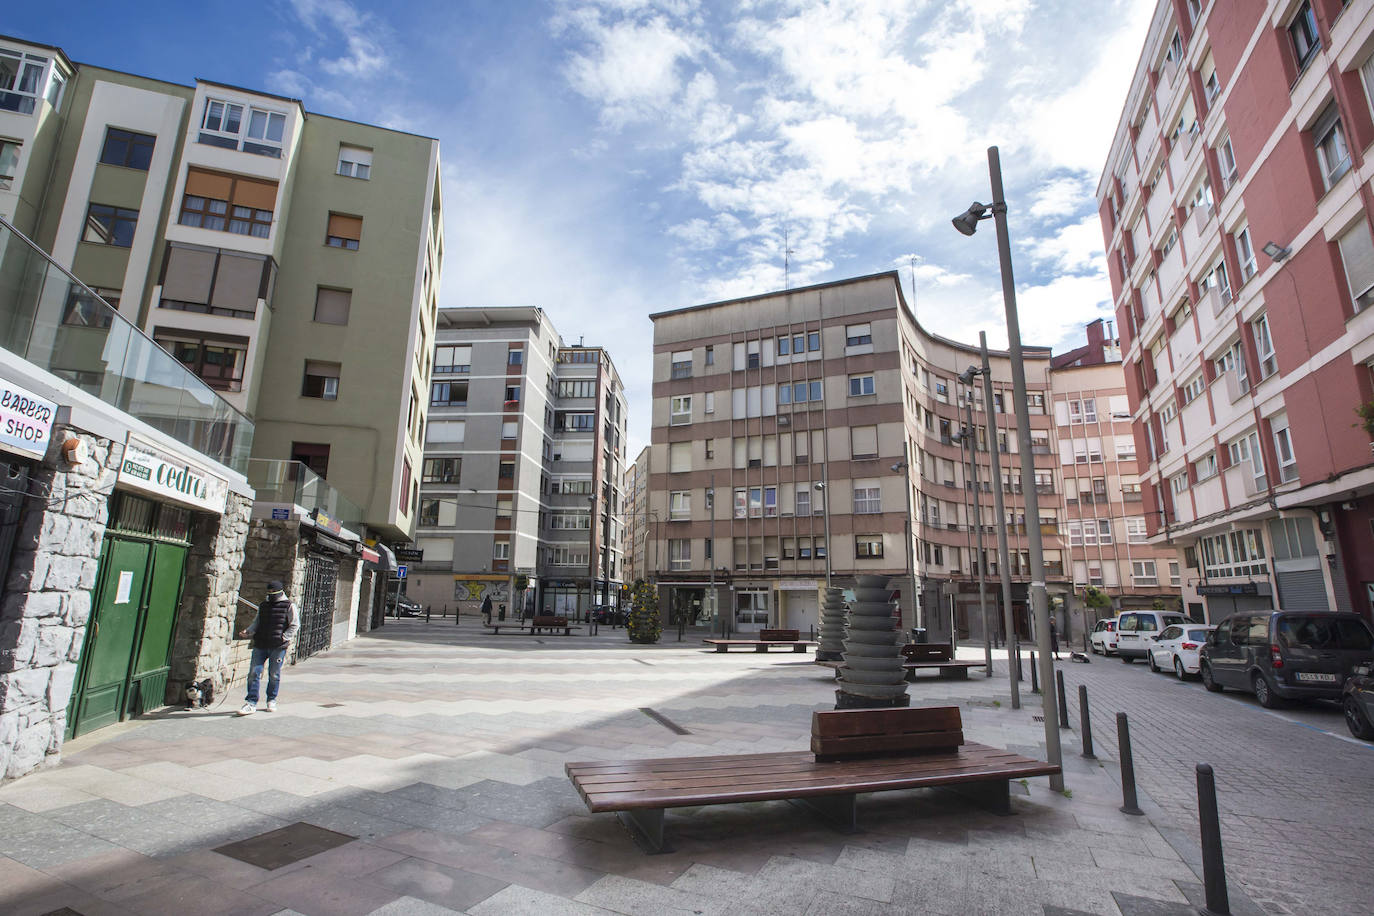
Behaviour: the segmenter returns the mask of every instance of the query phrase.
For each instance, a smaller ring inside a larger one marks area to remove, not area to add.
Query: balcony
[[[1146,213],[1149,225],[1149,231],[1153,237],[1158,234],[1172,210],[1173,204],[1172,196],[1166,181],[1162,178],[1151,191],[1146,206]]]
[[[90,289],[0,217],[0,346],[212,459],[243,473],[246,469],[254,432],[254,424],[169,353],[162,349]]]
[[[1233,465],[1223,473],[1226,494],[1234,506],[1248,501],[1267,491],[1267,476],[1263,474],[1256,477],[1253,472],[1253,465],[1248,461],[1243,461]]]
[[[1223,478],[1219,475],[1215,475],[1196,484],[1193,488],[1194,501],[1196,508],[1197,517],[1205,517],[1222,511],[1225,507]]]
[[[247,462],[246,477],[255,490],[257,502],[290,504],[301,507],[309,515],[316,518],[321,514],[340,523],[341,527],[360,534],[363,517],[363,510],[301,462],[283,460],[251,459]]]
[[[1176,300],[1180,292],[1179,288],[1184,274],[1184,267],[1182,246],[1175,244],[1168,254],[1164,256],[1158,269],[1159,288],[1166,302],[1171,303],[1170,308]]]
[[[1187,250],[1189,258],[1193,261],[1197,261],[1202,251],[1202,236],[1212,227],[1215,208],[1209,205],[1202,204],[1194,207],[1191,213],[1185,222],[1181,233],[1183,246]]]
[[[1199,133],[1199,125],[1195,119],[1187,131],[1179,134],[1175,139],[1168,159],[1170,172],[1176,186],[1181,184],[1184,176],[1184,166],[1196,143]]]
[[[1226,391],[1230,403],[1234,404],[1250,392],[1251,386],[1248,375],[1242,378],[1237,368],[1224,373]]]
[[[1159,126],[1152,106],[1148,106],[1145,118],[1139,127],[1139,134],[1135,144],[1136,162],[1140,164],[1143,175],[1149,175],[1149,156],[1158,140]]]

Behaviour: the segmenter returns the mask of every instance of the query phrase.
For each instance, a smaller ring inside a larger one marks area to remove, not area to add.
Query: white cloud
[[[599,23],[584,22],[593,46],[590,52],[574,55],[567,65],[567,77],[574,90],[603,106],[603,119],[616,124],[669,108],[684,86],[682,65],[696,53],[692,37],[675,29],[664,18],[655,18],[645,23],[621,22],[606,26]]]
[[[267,76],[267,87],[273,91],[300,99],[312,110],[348,116],[366,112],[371,120],[376,120],[378,111],[389,111],[387,126],[397,127],[396,105],[380,105],[380,95],[388,89],[368,79],[391,69],[392,60],[385,47],[392,30],[373,14],[361,11],[346,0],[290,0],[289,8],[308,32],[306,45],[293,48],[290,62]]]
[[[1028,212],[1032,218],[1045,220],[1073,216],[1089,207],[1095,211],[1095,182],[1086,175],[1056,177],[1043,185],[1034,193],[1032,205]]]
[[[1065,226],[1051,237],[1032,239],[1026,244],[1034,259],[1049,262],[1049,266],[1055,271],[1069,273],[1091,272],[1106,282],[1105,255],[1101,224],[1095,214],[1078,222]]]

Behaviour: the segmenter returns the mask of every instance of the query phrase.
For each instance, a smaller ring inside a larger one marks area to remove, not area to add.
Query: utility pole
[[[715,550],[714,527],[715,520],[714,499],[714,472],[710,474],[708,489],[706,493],[706,504],[709,516],[709,541],[708,560],[709,570],[711,611],[714,617],[719,617],[715,575]],[[725,638],[724,623],[721,619],[721,638]]]
[[[980,614],[985,637],[985,649],[986,677],[992,677],[991,636],[986,600],[984,550],[983,531],[979,490],[979,479],[976,456],[976,432],[973,415],[973,372],[966,372],[967,379],[961,378],[965,386],[966,414],[968,419],[970,463],[973,489],[973,500],[977,553],[976,561]]]
[[[1007,533],[1003,521],[1005,514],[1001,476],[1000,448],[996,433],[995,422],[994,398],[985,332],[980,332],[980,344],[986,413],[988,418],[995,510],[997,517],[996,531],[998,536],[999,568],[1002,590],[1002,602],[1008,654],[1012,709],[1020,709],[1019,674],[1019,641],[1015,630],[1012,607],[1010,561]]]

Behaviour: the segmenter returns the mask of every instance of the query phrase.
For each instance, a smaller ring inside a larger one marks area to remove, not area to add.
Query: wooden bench
[[[984,662],[955,661],[953,646],[949,643],[911,643],[902,647],[901,654],[905,660],[903,664],[907,680],[914,680],[916,669],[938,669],[940,679],[968,679],[968,669],[975,667],[986,667]]]
[[[714,645],[716,652],[724,653],[734,646],[743,646],[752,647],[757,652],[766,652],[771,648],[776,646],[792,648],[793,652],[804,653],[808,647],[815,646],[816,642],[800,639],[800,630],[790,629],[761,629],[758,639],[703,639],[704,644]]]
[[[579,625],[569,623],[565,616],[544,615],[533,617],[531,621],[531,630],[535,635],[545,629],[551,633],[561,630],[563,635],[571,635],[572,629],[580,629]]]
[[[813,713],[811,751],[565,764],[565,770],[592,813],[615,812],[650,853],[668,851],[664,837],[664,817],[667,808],[777,800],[800,803],[842,830],[857,830],[855,799],[859,793],[935,787],[954,788],[1000,814],[1010,814],[1010,780],[1058,773],[1061,768],[997,748],[964,741],[958,706],[933,708],[825,711]]]

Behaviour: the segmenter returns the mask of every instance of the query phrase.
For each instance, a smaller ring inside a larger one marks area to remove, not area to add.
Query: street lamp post
[[[709,535],[708,550],[709,582],[710,609],[713,617],[719,617],[715,575],[716,564],[714,554],[715,550],[714,527],[715,519],[714,496],[714,472],[710,474],[709,484],[705,496],[709,519]],[[721,638],[725,638],[724,624],[721,620]]]
[[[1000,521],[1005,518],[1001,470],[1000,449],[995,426],[994,398],[991,378],[990,365],[985,332],[980,332],[980,345],[986,414],[989,419],[990,450],[995,512],[998,520],[997,527],[1000,578],[1002,589],[1003,616],[1008,654],[1011,703],[1013,709],[1020,709],[1019,674],[1020,662],[1018,637],[1015,631],[1012,608],[1010,558],[1006,527]]]
[[[969,452],[975,521],[977,578],[980,614],[985,638],[985,671],[988,678],[992,678],[991,633],[986,600],[984,549],[983,530],[979,489],[980,484],[976,456],[976,446],[977,440],[973,416],[973,378],[979,371],[974,367],[970,367],[958,377],[965,387],[965,394]]]
[[[826,587],[830,588],[832,578],[830,524],[828,486],[828,464],[822,467],[823,480],[815,483],[813,486],[815,490],[821,493],[822,501],[825,542],[826,551],[825,558],[825,565]]]
[[[910,467],[908,460],[905,459],[891,466],[891,470],[895,472],[900,470],[904,472],[904,483],[906,514],[905,519],[906,555],[911,588],[911,598],[913,615],[912,620],[912,626],[916,626],[915,620],[918,603],[917,596],[917,582],[914,547],[914,529],[912,513]],[[827,543],[827,561],[829,555]]]
[[[1031,579],[1030,592],[1036,625],[1041,681],[1045,688],[1042,694],[1046,749],[1049,764],[1062,767],[1062,752],[1059,731],[1059,712],[1053,684],[1054,669],[1049,636],[1049,615],[1037,494],[1035,489],[1026,380],[1019,326],[1005,199],[998,148],[992,145],[987,152],[993,202],[988,205],[975,202],[967,211],[952,220],[956,229],[965,235],[973,235],[980,219],[993,218],[996,232],[1008,336],[1008,347],[1013,379],[1013,391],[1017,409],[1017,425],[1026,516],[1037,523],[1027,528]],[[1052,790],[1063,791],[1064,785],[1062,770],[1050,777]]]

